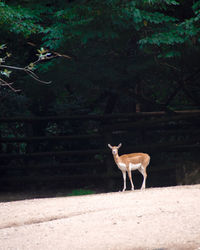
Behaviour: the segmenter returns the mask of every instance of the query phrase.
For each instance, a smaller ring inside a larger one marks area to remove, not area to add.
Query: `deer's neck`
[[[118,164],[120,160],[120,158],[118,154],[114,155],[113,155],[115,163]]]

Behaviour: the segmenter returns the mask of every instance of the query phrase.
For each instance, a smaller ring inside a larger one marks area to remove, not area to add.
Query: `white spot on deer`
[[[120,163],[122,162],[118,163],[118,166],[121,171],[127,171],[126,164],[124,163]]]

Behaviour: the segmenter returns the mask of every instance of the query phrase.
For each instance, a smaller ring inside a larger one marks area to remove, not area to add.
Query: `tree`
[[[1,18],[6,21],[1,23],[0,27],[9,38],[11,30],[16,35],[17,39],[25,41],[29,40],[35,44],[41,44],[45,50],[57,51],[61,54],[70,54],[72,60],[59,63],[50,61],[47,65],[41,65],[41,69],[51,69],[48,74],[54,83],[50,88],[55,97],[52,101],[58,112],[59,107],[66,107],[73,110],[78,108],[86,112],[103,112],[121,111],[137,102],[141,102],[144,109],[160,109],[171,110],[178,107],[179,103],[184,99],[183,105],[199,105],[197,101],[197,93],[199,93],[198,79],[199,37],[199,1],[194,1],[152,0],[121,1],[117,0],[101,1],[59,1],[55,3],[48,0],[42,1],[16,1],[12,0],[9,5],[3,4],[6,11],[12,13],[12,18],[5,17]],[[20,9],[19,16],[15,14],[16,8]],[[37,90],[37,96],[44,95]],[[9,20],[15,20],[14,25]],[[29,90],[25,89],[26,96]],[[57,73],[55,78],[54,69]]]

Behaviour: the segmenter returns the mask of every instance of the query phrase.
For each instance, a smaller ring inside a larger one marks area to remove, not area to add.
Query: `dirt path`
[[[200,250],[200,185],[182,186],[175,187],[146,189],[146,191],[131,191],[123,193],[113,193],[75,197],[39,199],[12,202],[0,203],[0,249],[3,250],[30,250],[35,249],[40,250],[85,249],[89,250],[108,249],[116,250],[131,249],[151,249],[149,250],[161,249]]]

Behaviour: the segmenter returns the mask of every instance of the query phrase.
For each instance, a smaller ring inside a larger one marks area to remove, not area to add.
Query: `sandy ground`
[[[200,185],[182,186],[163,188],[151,188],[144,191],[132,191],[94,195],[59,198],[53,198],[26,200],[20,201],[0,203],[0,249],[3,250],[30,250],[34,249],[48,250],[73,249],[102,250],[107,249],[118,250],[129,249],[162,250],[166,249],[195,250],[200,250]]]

